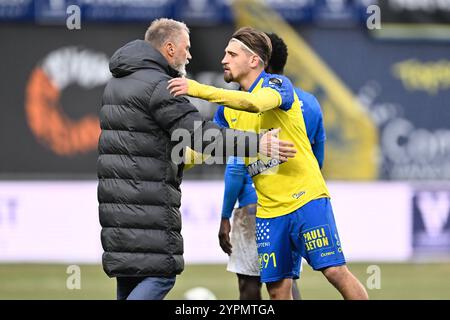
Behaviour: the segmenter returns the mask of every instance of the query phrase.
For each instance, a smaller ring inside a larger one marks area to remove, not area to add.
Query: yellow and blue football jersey
[[[189,80],[189,95],[194,96],[233,107],[240,105],[251,106],[260,104],[264,106],[261,112],[253,113],[223,107],[223,112],[219,112],[219,121],[223,121],[231,128],[244,131],[254,131],[259,133],[276,128],[281,128],[279,139],[293,142],[298,153],[294,157],[285,162],[262,156],[258,158],[247,158],[246,162],[248,171],[253,180],[257,192],[258,200],[257,218],[271,218],[288,214],[296,210],[312,200],[330,196],[317,161],[312,151],[310,142],[307,136],[305,125],[301,109],[301,103],[294,91],[294,87],[288,78],[280,75],[269,74],[263,71],[250,88],[248,93],[240,91],[220,89],[196,83],[195,81]],[[277,107],[273,107],[275,103]]]

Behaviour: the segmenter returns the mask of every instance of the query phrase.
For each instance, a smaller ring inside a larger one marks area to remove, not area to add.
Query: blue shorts
[[[298,279],[301,261],[301,257],[305,258],[309,264],[314,270],[318,270],[333,266],[345,265],[345,261],[329,198],[319,198],[310,202],[293,212],[289,214],[273,218],[256,218],[256,237],[261,277],[261,282],[273,282],[286,278]]]

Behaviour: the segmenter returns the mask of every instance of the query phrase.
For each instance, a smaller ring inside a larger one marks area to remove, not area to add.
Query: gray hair
[[[170,41],[176,41],[183,30],[189,34],[189,29],[185,23],[170,19],[166,18],[161,18],[153,21],[147,30],[145,34],[145,40],[149,42],[156,48],[161,48],[165,42]]]

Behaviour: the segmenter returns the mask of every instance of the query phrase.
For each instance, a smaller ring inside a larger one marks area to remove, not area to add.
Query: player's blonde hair
[[[189,35],[189,29],[185,23],[171,19],[165,18],[161,18],[153,21],[147,30],[144,39],[152,44],[156,48],[161,48],[167,41],[178,42],[181,31],[186,31]]]

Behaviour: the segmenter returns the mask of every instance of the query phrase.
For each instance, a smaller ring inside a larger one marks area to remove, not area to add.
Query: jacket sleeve
[[[170,135],[174,145],[177,145],[184,150],[188,147],[198,152],[218,158],[225,159],[229,156],[252,157],[256,157],[259,150],[259,135],[255,133],[239,131],[226,128],[221,128],[216,124],[211,121],[205,121],[201,116],[196,107],[183,97],[173,97],[167,89],[168,84],[166,80],[161,80],[150,95],[149,108],[149,113],[162,129]]]

